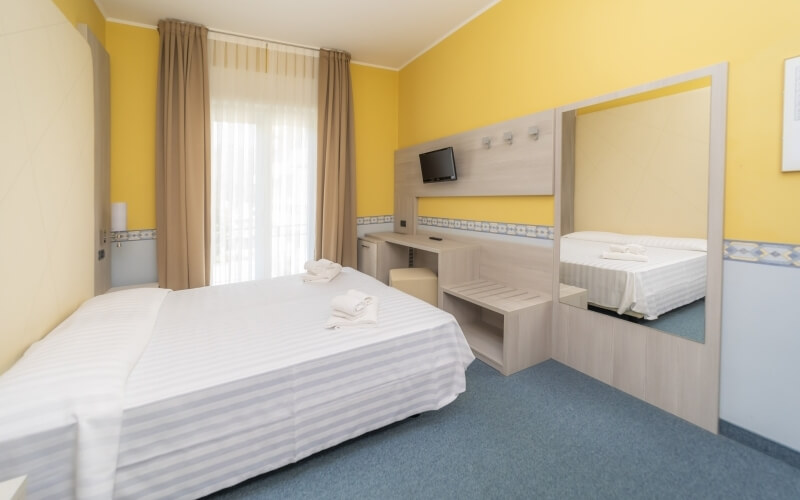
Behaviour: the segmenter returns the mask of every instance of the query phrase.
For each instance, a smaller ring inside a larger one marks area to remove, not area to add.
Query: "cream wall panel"
[[[633,234],[650,234],[705,238],[708,174],[710,89],[706,87],[625,105],[578,115],[576,127],[577,141],[575,147],[575,230],[599,230]]]
[[[2,200],[10,190],[14,181],[23,167],[30,152],[24,127],[20,126],[19,120],[0,119],[0,150],[2,154],[2,168],[0,168],[0,200]],[[17,96],[13,75],[10,71],[2,70],[0,74],[0,107],[4,116],[20,117],[22,113]],[[10,68],[8,42],[4,37],[0,37],[0,68]]]
[[[59,10],[51,2],[42,0],[0,0],[0,35],[31,30],[62,23],[65,19]]]
[[[89,48],[79,34],[49,0],[8,1],[2,0],[0,4],[0,104],[3,110],[0,119],[0,231],[4,239],[0,249],[0,318],[0,372],[8,368],[32,342],[40,338],[72,312],[84,300],[92,295],[94,286],[93,255],[94,198],[92,69]]]
[[[30,196],[36,196],[35,182],[32,169],[28,168],[23,170],[12,185],[12,189],[0,203],[0,228],[4,232],[3,243],[0,247],[0,274],[2,281],[0,288],[0,317],[4,318],[0,324],[0,356],[3,364],[1,369],[5,369],[37,336],[25,334],[35,299],[40,295],[39,291],[43,286],[53,289],[45,278],[48,259],[46,248],[47,237],[44,231],[40,212],[38,207],[30,203]],[[29,265],[36,261],[37,266]]]

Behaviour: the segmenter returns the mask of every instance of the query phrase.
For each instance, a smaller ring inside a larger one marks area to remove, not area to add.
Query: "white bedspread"
[[[78,310],[43,339],[29,348],[21,359],[0,379],[0,480],[21,475],[28,475],[28,498],[55,498],[108,499],[112,496],[125,384],[131,371],[148,343],[161,303],[170,291],[159,289],[134,289],[96,297],[85,302]]]
[[[0,479],[28,473],[30,498],[195,498],[288,463],[413,414],[443,407],[465,389],[464,369],[474,358],[456,322],[450,315],[348,268],[333,281],[323,285],[304,285],[300,276],[174,292],[155,289],[138,289],[95,298],[94,310],[102,313],[85,324],[79,314],[70,318],[0,379]],[[379,326],[369,329],[325,330],[331,298],[353,287],[380,298]]]
[[[609,249],[609,243],[625,243],[605,237],[603,242],[566,237],[561,238],[560,259],[560,279],[562,283],[588,289],[588,302],[615,309],[620,315],[630,310],[643,314],[645,318],[651,320],[666,312],[704,297],[706,284],[706,252],[649,246],[645,244],[648,261],[642,262],[604,259],[600,256]]]
[[[305,285],[298,276],[170,293],[167,298],[150,345],[129,380],[123,426],[115,496],[123,498],[193,498],[297,460],[351,438],[409,416],[446,405],[465,389],[464,370],[474,358],[454,318],[449,314],[347,267],[336,279],[324,285]],[[331,330],[325,328],[332,298],[350,289],[357,289],[376,297],[381,302],[376,328]]]

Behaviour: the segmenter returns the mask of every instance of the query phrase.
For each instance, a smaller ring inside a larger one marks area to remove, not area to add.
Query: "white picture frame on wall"
[[[782,172],[800,171],[800,56],[785,60],[784,75],[784,95],[782,155]]]

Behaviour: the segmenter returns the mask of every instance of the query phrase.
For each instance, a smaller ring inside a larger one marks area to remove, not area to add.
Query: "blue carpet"
[[[647,320],[627,315],[620,315],[613,311],[589,305],[590,310],[659,330],[697,342],[704,343],[705,339],[705,299],[700,299],[691,303],[672,310],[661,315],[656,320]]]
[[[656,408],[551,360],[506,378],[477,360],[467,370],[467,391],[447,407],[384,428],[213,495],[215,499],[309,498],[356,499],[433,498],[437,499],[532,498],[765,498],[800,499],[800,470],[726,438],[713,435]]]

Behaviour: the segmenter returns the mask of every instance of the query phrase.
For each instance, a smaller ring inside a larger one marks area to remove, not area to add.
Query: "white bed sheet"
[[[30,347],[19,361],[0,377],[0,480],[27,474],[28,498],[54,498],[109,499],[112,494],[126,380],[148,343],[162,303],[169,290],[139,289],[95,297],[85,302],[79,309],[41,340]]]
[[[94,485],[83,463],[73,457],[88,453],[97,465],[104,458],[117,468],[111,484],[114,498],[196,498],[420,412],[441,408],[465,390],[464,370],[474,358],[453,316],[348,268],[329,284],[305,284],[297,277],[168,293],[163,301],[143,352],[123,356],[138,361],[128,377],[124,392],[113,398],[115,404],[101,410],[100,447],[82,449],[81,431],[97,419],[89,404],[75,414],[72,395],[65,399],[64,417],[55,424],[17,435],[7,432],[0,433],[0,446],[6,453],[0,455],[0,478],[30,471],[28,498],[108,498],[108,480]],[[373,328],[325,330],[331,297],[353,287],[380,297],[379,324]],[[46,373],[36,370],[41,377],[40,392],[47,390]],[[120,412],[115,430],[108,426]],[[125,321],[136,322],[136,314],[126,316]]]
[[[414,414],[443,407],[465,389],[464,369],[474,358],[453,316],[348,268],[329,284],[304,284],[297,276],[233,285],[175,292],[167,296],[149,345],[128,381],[115,493],[118,498],[193,498],[215,491]],[[324,329],[333,297],[354,288],[379,297],[379,326],[336,330]]]
[[[562,283],[587,289],[589,303],[615,309],[620,315],[630,310],[644,315],[645,319],[651,320],[666,312],[704,297],[706,286],[706,267],[707,255],[705,251],[683,250],[646,246],[647,262],[626,261],[601,258],[602,253],[608,251],[609,243],[605,241],[591,241],[563,237],[560,244],[560,279]]]

